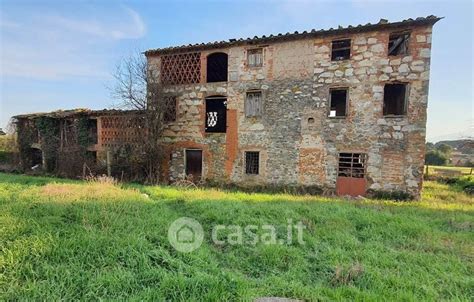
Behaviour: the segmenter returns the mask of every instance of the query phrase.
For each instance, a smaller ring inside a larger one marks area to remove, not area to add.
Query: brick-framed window
[[[336,40],[332,41],[331,61],[337,61],[346,60],[350,59],[351,47],[351,39],[342,39],[340,40]]]
[[[250,91],[246,93],[245,106],[245,116],[248,117],[260,117],[262,114],[263,108],[262,91]]]
[[[245,173],[251,175],[258,175],[259,173],[259,158],[260,152],[256,151],[246,151],[245,154]]]
[[[256,49],[251,49],[247,50],[247,65],[250,67],[262,67],[263,65],[263,48],[254,48]]]

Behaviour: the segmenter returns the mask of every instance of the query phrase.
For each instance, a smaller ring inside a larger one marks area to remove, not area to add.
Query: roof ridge
[[[410,18],[395,22],[390,22],[386,19],[381,18],[378,23],[368,23],[364,25],[360,24],[355,26],[351,25],[344,27],[340,25],[336,28],[323,29],[315,30],[317,29],[306,30],[302,32],[296,31],[292,33],[288,32],[285,34],[280,33],[276,34],[270,34],[269,36],[263,35],[260,37],[257,36],[244,38],[233,38],[226,40],[203,43],[197,43],[185,45],[164,47],[165,48],[150,49],[144,52],[145,55],[163,54],[175,52],[191,51],[195,51],[236,45],[251,44],[259,42],[273,42],[286,39],[311,37],[320,35],[331,34],[338,34],[346,32],[358,32],[376,28],[385,28],[410,25],[414,25],[433,24],[444,18],[431,15],[425,17],[418,17],[415,19]]]

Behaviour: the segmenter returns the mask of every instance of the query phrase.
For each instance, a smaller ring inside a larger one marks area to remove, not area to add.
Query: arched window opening
[[[212,53],[207,58],[207,83],[214,82],[226,82],[228,73],[227,68],[228,70],[228,55],[224,53]]]

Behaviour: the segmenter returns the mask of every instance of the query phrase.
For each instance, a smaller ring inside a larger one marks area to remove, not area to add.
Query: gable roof
[[[205,43],[201,43],[162,48],[151,49],[144,52],[145,56],[184,52],[199,51],[204,50],[222,48],[233,46],[248,45],[283,41],[288,40],[297,40],[306,38],[340,34],[349,34],[384,29],[394,29],[409,26],[432,25],[443,18],[432,15],[425,17],[419,17],[415,19],[407,19],[402,21],[389,23],[387,19],[381,19],[378,23],[374,24],[368,23],[364,25],[351,26],[345,27],[340,26],[336,29],[332,28],[325,30],[315,30],[290,33],[266,36],[264,35],[260,37],[256,36],[251,38],[230,39],[226,41],[217,41]]]

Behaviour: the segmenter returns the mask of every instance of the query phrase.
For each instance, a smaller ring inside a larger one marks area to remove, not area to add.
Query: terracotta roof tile
[[[426,17],[417,17],[415,20],[410,18],[402,21],[389,23],[387,19],[381,19],[378,23],[374,24],[368,23],[364,25],[360,24],[356,26],[349,25],[348,27],[339,26],[336,29],[332,28],[325,30],[323,29],[319,30],[313,29],[309,31],[289,33],[284,34],[280,33],[276,35],[263,36],[243,39],[230,39],[227,41],[219,41],[204,43],[200,43],[155,49],[151,49],[144,52],[145,55],[149,55],[164,54],[180,52],[196,51],[249,44],[276,42],[286,40],[292,40],[325,35],[332,35],[346,33],[353,33],[379,29],[394,28],[406,26],[411,26],[433,24],[440,20],[442,18],[431,15]]]

